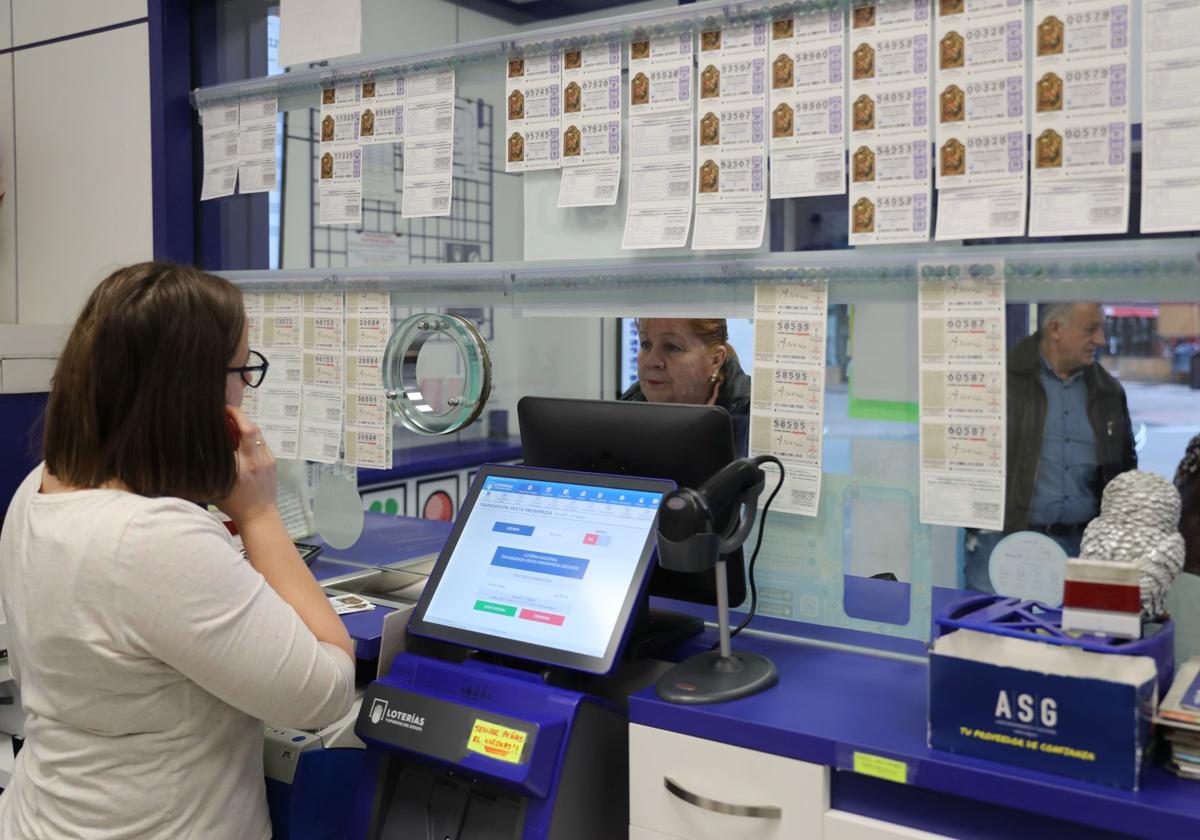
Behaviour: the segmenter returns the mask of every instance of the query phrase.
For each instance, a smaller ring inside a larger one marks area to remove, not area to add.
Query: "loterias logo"
[[[391,709],[388,700],[377,698],[372,703],[369,717],[373,725],[385,722],[422,733],[425,724],[425,717],[396,709]]]

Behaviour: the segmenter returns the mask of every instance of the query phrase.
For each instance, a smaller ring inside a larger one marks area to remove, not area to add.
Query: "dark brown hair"
[[[223,499],[234,486],[236,466],[225,423],[226,370],[240,342],[245,318],[241,292],[228,281],[189,267],[159,262],[146,262],[119,269],[102,281],[87,300],[59,358],[46,410],[44,457],[49,473],[74,487],[93,488],[115,479],[136,493],[150,497],[171,496],[197,501]]]

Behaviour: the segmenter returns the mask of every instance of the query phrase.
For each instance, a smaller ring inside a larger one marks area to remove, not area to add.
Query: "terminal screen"
[[[463,513],[462,531],[424,612],[423,622],[593,657],[604,655],[638,572],[663,494],[655,491],[497,476],[480,476],[483,482],[474,505]]]

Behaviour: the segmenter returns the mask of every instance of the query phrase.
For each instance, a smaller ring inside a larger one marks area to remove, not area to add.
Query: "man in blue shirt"
[[[1016,344],[1007,356],[1007,481],[1004,532],[968,533],[965,574],[967,589],[992,592],[987,563],[993,547],[1008,533],[1025,530],[1043,533],[1059,544],[1070,557],[1078,557],[1084,527],[1098,514],[1101,495],[1108,481],[1120,473],[1138,467],[1124,388],[1095,360],[1096,351],[1104,345],[1103,312],[1098,302],[1042,304],[1039,331]]]

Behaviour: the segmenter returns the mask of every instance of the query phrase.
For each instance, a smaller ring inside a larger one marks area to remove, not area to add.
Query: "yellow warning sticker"
[[[523,731],[481,719],[475,719],[467,746],[468,750],[506,762],[516,764],[521,762],[524,747],[529,735]]]
[[[860,752],[855,752],[853,770],[858,773],[902,784],[907,783],[907,766],[906,762],[895,760]]]

